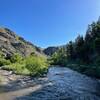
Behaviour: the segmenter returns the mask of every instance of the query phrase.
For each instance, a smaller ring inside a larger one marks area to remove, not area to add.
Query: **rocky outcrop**
[[[22,55],[23,56],[27,56],[34,52],[36,54],[43,54],[42,50],[40,50],[42,49],[25,40],[23,40],[25,39],[21,37],[16,34],[14,34],[16,33],[7,28],[0,28],[0,52],[1,52],[6,56],[7,55],[11,55],[15,53],[18,53]]]

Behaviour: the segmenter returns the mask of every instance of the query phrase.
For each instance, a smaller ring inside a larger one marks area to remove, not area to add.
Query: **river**
[[[0,100],[100,100],[100,84],[99,80],[92,78],[89,77],[85,75],[79,73],[68,68],[56,66],[49,68],[47,76],[42,78],[28,78],[30,77],[25,78],[25,77],[21,79],[20,78],[15,81],[3,86],[3,89],[5,89],[5,91],[1,92],[0,96]]]

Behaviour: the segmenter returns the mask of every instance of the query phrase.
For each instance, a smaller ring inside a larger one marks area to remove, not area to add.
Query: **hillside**
[[[56,52],[58,49],[59,51],[59,47],[56,47],[52,46],[54,47],[49,47],[44,49],[43,51],[46,55],[50,56]]]
[[[15,53],[19,53],[20,54],[23,56],[27,56],[31,54],[32,53],[39,54],[39,55],[43,54],[42,50],[40,50],[42,49],[29,42],[25,40],[23,40],[25,39],[19,36],[14,32],[7,28],[0,28],[0,51],[6,56],[10,56]]]

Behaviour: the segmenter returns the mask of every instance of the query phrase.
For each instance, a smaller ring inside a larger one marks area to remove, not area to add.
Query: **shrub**
[[[93,77],[100,78],[100,67],[98,66],[88,66],[86,70],[85,69],[84,74],[88,75]]]
[[[28,69],[26,67],[25,69],[25,64],[15,63],[10,65],[4,66],[3,65],[3,69],[8,70],[12,70],[14,73],[24,75],[30,75],[30,73]]]
[[[31,73],[31,75],[40,75],[47,70],[47,63],[45,58],[43,57],[33,56],[29,56],[31,57],[27,57],[26,60],[26,67]]]
[[[0,66],[8,65],[11,64],[10,60],[7,60],[3,58],[0,58]]]
[[[15,71],[14,72],[17,74],[29,75],[38,76],[36,75],[40,76],[45,72],[47,71],[47,64],[48,66],[46,59],[47,58],[36,56],[30,56],[28,57],[27,57],[20,61],[18,60],[12,60],[17,62],[15,63],[11,63],[10,65],[4,66],[3,65],[3,69]]]
[[[16,62],[20,63],[22,60],[22,56],[19,54],[15,53],[11,58],[12,59],[10,59],[12,63],[16,63]]]
[[[17,74],[32,75],[41,75],[45,72],[47,71],[47,66],[48,66],[46,58],[44,56],[40,56],[33,54],[31,54],[31,55],[27,57],[23,57],[20,55],[16,53],[8,60],[7,61],[4,57],[0,56],[0,66],[4,66],[2,68],[6,70],[11,70],[15,73]]]
[[[0,58],[4,58],[4,56],[3,52],[0,51]]]
[[[14,63],[16,64],[12,64],[13,69],[16,74],[29,75],[30,73],[28,69],[26,67],[25,69],[25,64],[23,63],[24,64]]]

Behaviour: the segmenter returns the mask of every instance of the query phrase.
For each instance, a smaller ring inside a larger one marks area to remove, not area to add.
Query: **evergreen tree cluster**
[[[100,18],[97,22],[94,22],[90,25],[89,25],[87,30],[86,33],[85,37],[79,35],[76,39],[75,42],[69,42],[69,44],[67,46],[68,50],[67,48],[67,55],[69,55],[68,58],[69,59],[76,61],[79,61],[85,63],[96,63],[96,61],[100,56]]]
[[[87,64],[98,65],[99,67],[100,63],[100,17],[99,20],[96,22],[94,22],[90,25],[88,25],[88,28],[84,37],[80,35],[76,38],[74,42],[72,41],[70,41],[67,45],[63,47],[55,53],[52,55],[51,60],[52,58],[52,63],[55,64],[62,65],[66,66],[69,63],[85,64],[83,65]]]

